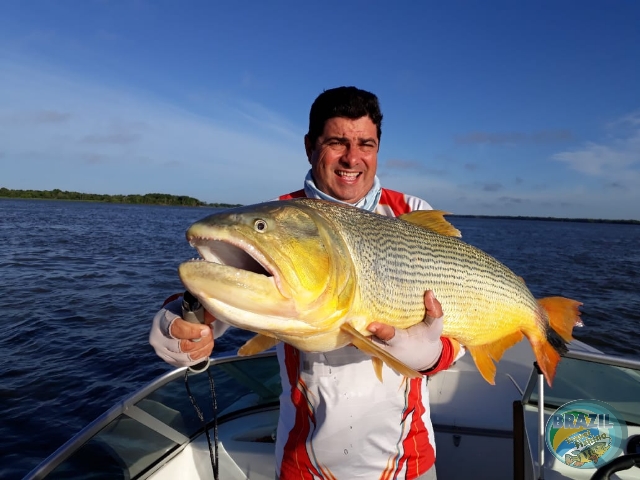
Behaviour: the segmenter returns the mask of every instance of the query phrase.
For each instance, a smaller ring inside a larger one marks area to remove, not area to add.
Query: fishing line
[[[186,369],[184,379],[187,392],[190,400],[199,418],[203,425],[204,431],[207,439],[214,479],[218,480],[218,436],[217,413],[217,399],[215,393],[214,382],[209,368],[210,360],[207,356],[205,360],[197,364]],[[188,379],[189,372],[200,373],[206,370],[209,380],[213,411],[214,449],[212,445],[208,426],[203,414],[190,390]],[[192,295],[189,291],[185,291],[183,297],[181,305],[182,309],[182,318],[188,322],[196,324],[205,324],[205,313],[204,308],[200,303],[196,297]],[[191,340],[194,342],[200,342],[201,338]]]
[[[217,400],[215,392],[214,381],[209,368],[206,369],[208,375],[213,411],[213,422],[214,444],[213,448],[208,426],[203,414],[197,403],[195,398],[190,390],[188,378],[190,369],[186,369],[184,378],[186,389],[190,400],[195,410],[198,417],[203,425],[204,431],[207,439],[214,479],[215,480],[219,480],[218,445],[217,403]]]

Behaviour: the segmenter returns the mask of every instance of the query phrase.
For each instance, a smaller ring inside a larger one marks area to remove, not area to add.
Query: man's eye
[[[325,145],[328,147],[334,150],[340,151],[345,150],[346,146],[344,142],[339,141],[335,140],[337,141],[330,141]]]

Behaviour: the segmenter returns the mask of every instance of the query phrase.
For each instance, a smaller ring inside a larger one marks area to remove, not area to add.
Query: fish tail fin
[[[529,337],[539,366],[545,377],[549,386],[552,385],[560,355],[567,352],[567,343],[573,339],[572,332],[574,326],[581,324],[579,317],[580,313],[578,308],[582,303],[562,297],[548,297],[537,301],[542,311],[540,320],[541,328],[543,334],[542,338],[533,338]]]
[[[575,326],[583,326],[580,315],[579,307],[583,304],[574,300],[562,297],[548,297],[537,300],[538,303],[548,315],[550,327],[567,342],[573,341],[572,331]]]

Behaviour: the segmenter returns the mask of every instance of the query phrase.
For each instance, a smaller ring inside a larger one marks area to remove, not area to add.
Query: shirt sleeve
[[[454,362],[464,355],[464,347],[455,340],[453,340],[447,337],[441,337],[440,339],[442,343],[442,351],[439,359],[435,365],[429,369],[420,373],[429,376],[441,371],[448,369]]]

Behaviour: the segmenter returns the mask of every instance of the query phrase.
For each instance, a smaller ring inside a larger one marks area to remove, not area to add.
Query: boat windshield
[[[186,389],[184,377],[185,369],[179,369],[165,375],[116,406],[91,424],[56,452],[26,478],[122,478],[130,479],[146,477],[160,466],[160,461],[176,454],[192,439],[203,432],[204,427],[193,406]],[[248,358],[224,358],[213,361],[209,369],[213,377],[217,404],[218,422],[222,423],[243,414],[248,410],[277,408],[281,389],[278,362],[273,352]],[[213,406],[208,374],[189,374],[189,388],[209,427],[213,421]]]
[[[602,401],[612,406],[623,418],[627,425],[640,425],[640,361],[594,353],[569,351],[558,365],[552,388],[545,384],[544,395],[545,408],[554,410],[568,402],[580,399],[593,399]],[[523,403],[537,405],[539,396],[536,375],[532,375],[523,399]]]

